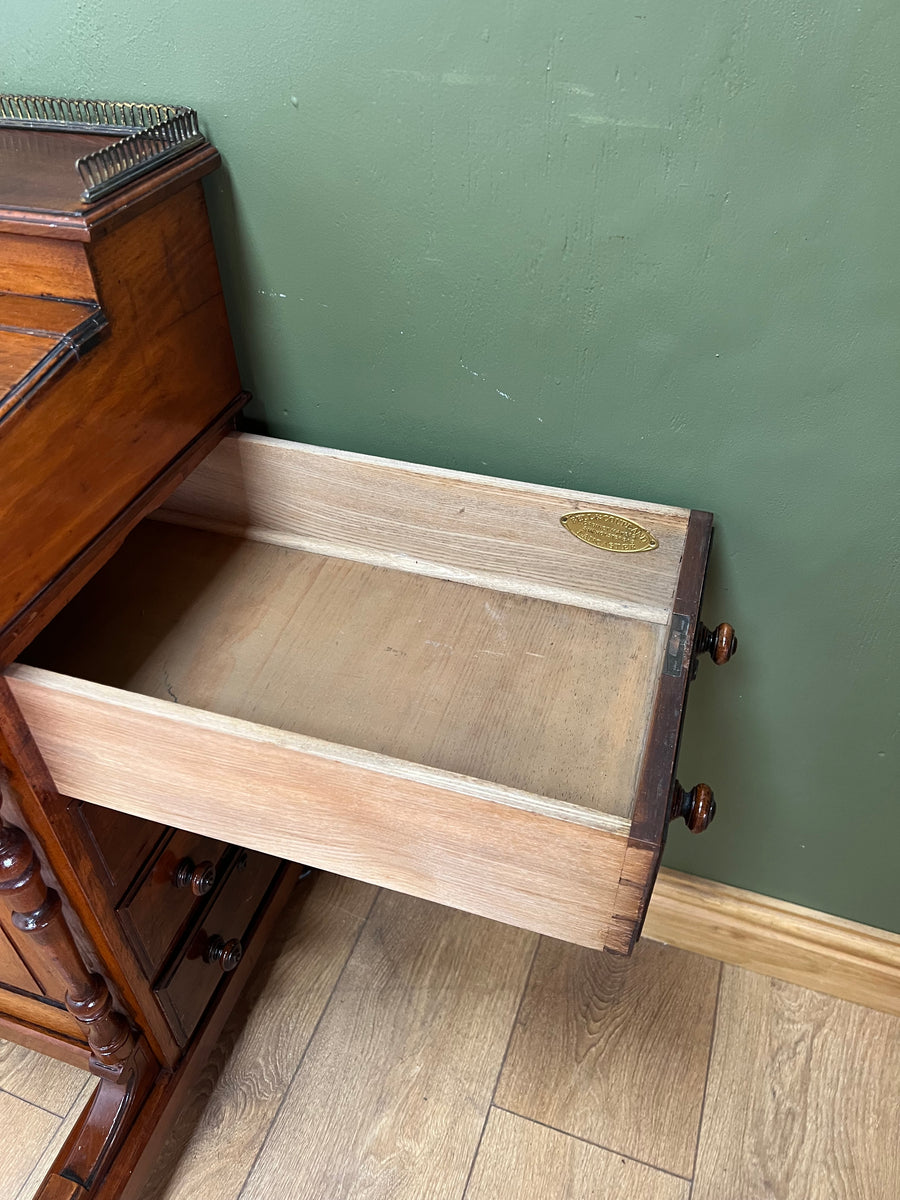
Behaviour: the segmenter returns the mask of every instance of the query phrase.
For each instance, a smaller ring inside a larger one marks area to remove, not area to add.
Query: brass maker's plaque
[[[632,553],[655,550],[659,545],[657,539],[639,524],[617,515],[600,511],[580,511],[567,514],[560,518],[562,525],[577,538],[595,547],[618,553]]]

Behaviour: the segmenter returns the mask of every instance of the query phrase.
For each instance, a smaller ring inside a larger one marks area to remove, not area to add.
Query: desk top
[[[196,111],[182,106],[63,99],[0,93],[0,231],[37,232],[59,238],[89,239],[89,228],[150,190],[158,191],[172,172],[183,178],[186,172],[204,173],[217,165],[219,157],[200,132]]]
[[[0,206],[33,211],[73,214],[83,211],[86,204],[83,196],[85,185],[76,167],[76,162],[86,156],[123,141],[122,135],[22,128],[0,128]]]

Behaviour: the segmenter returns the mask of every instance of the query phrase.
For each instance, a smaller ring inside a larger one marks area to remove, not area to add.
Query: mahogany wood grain
[[[20,381],[38,367],[44,359],[60,345],[60,339],[55,336],[35,336],[22,332],[0,329],[0,405],[9,391]]]
[[[599,1200],[606,1197],[633,1200],[689,1200],[690,1182],[565,1134],[496,1108],[491,1111],[464,1200],[520,1200],[526,1195],[557,1200]]]
[[[5,922],[0,921],[0,978],[5,986],[11,986],[27,992],[41,991],[40,985],[20,954],[6,930],[3,926]]]
[[[27,934],[16,928],[9,913],[0,907],[0,926],[6,939],[13,947],[22,963],[26,966],[32,982],[22,989],[37,997],[64,1004],[65,989],[57,977],[47,967],[45,963],[34,957],[34,949]],[[15,985],[13,980],[1,977],[4,983]]]
[[[72,1044],[82,1044],[87,1052],[87,1043],[74,1018],[66,1009],[62,1002],[44,1000],[33,994],[25,994],[0,986],[0,1023],[4,1025],[11,1040],[20,1040],[8,1031],[18,1025],[28,1030],[37,1029]],[[31,1045],[31,1040],[25,1040],[22,1044]]]
[[[222,980],[223,975],[235,969],[243,955],[243,941],[256,911],[263,902],[269,886],[280,877],[281,863],[277,858],[241,850],[204,910],[202,918],[186,937],[184,951],[154,990],[182,1042],[189,1039]],[[236,958],[217,957],[210,952],[216,940],[222,949],[235,942]]]
[[[26,234],[0,231],[0,290],[31,295],[63,298],[67,300],[97,301],[96,288],[85,246],[76,242],[61,241],[53,236],[30,236]]]
[[[164,209],[151,209],[87,247],[101,304],[114,332],[80,360],[51,378],[28,403],[9,411],[2,424],[0,462],[16,466],[0,473],[0,508],[9,514],[0,533],[0,548],[8,567],[0,604],[0,627],[12,621],[178,454],[240,391],[201,185],[197,181],[171,197]],[[34,551],[27,555],[14,553],[26,532]]]
[[[704,832],[715,817],[716,809],[716,802],[711,788],[706,784],[698,784],[687,791],[676,779],[673,789],[670,811],[670,820],[683,819],[689,830],[693,833]]]
[[[43,875],[64,900],[66,918],[75,935],[81,953],[91,970],[98,971],[106,978],[121,1009],[141,1014],[142,1026],[155,1056],[164,1064],[176,1062],[180,1052],[131,946],[111,910],[106,882],[98,876],[81,828],[70,818],[69,802],[58,794],[31,733],[4,682],[0,678],[0,747],[18,766],[20,778],[17,796],[7,795],[3,803],[18,826],[27,829],[40,858]],[[41,1025],[41,1017],[32,1000],[22,1009],[25,999],[6,993],[0,1006],[12,1017],[21,1012],[27,1020]],[[46,1028],[59,1028],[59,1020],[50,1009],[47,1014],[57,1022]],[[62,1026],[71,1035],[73,1022]]]
[[[182,154],[169,163],[91,203],[77,203],[69,206],[69,211],[50,212],[46,207],[24,208],[0,201],[0,235],[5,231],[39,237],[50,235],[60,243],[85,242],[107,235],[124,222],[167,200],[171,194],[215,170],[220,164],[219,153],[208,143],[203,143]],[[72,155],[72,174],[77,178]]]
[[[65,1005],[85,1032],[91,1051],[90,1070],[101,1078],[89,1108],[74,1128],[62,1151],[67,1167],[61,1174],[87,1188],[105,1171],[117,1139],[124,1138],[150,1087],[159,1067],[142,1040],[136,1040],[126,1017],[115,1009],[106,981],[86,966],[66,920],[59,895],[45,884],[32,846],[23,830],[6,824],[0,812],[0,899],[10,907],[16,927],[29,935],[66,986]],[[4,742],[1,781],[4,803],[11,793],[21,795],[28,787],[20,768]]]
[[[202,905],[203,898],[194,894],[189,886],[177,887],[176,875],[179,867],[186,859],[193,863],[208,861],[214,881],[227,847],[224,842],[183,831],[173,831],[154,855],[146,870],[134,878],[132,888],[119,907],[118,912],[150,977],[156,976],[171,948],[181,935],[185,927]],[[160,828],[154,823],[146,823],[152,828]]]
[[[720,1200],[724,1197],[777,1197],[781,1200],[802,1200],[826,1196],[833,1200],[881,1200],[900,1195],[897,1113],[900,1109],[900,1019],[730,967],[724,969],[693,1195],[695,1200]]]
[[[0,209],[39,210],[49,215],[79,214],[84,207],[82,196],[84,185],[75,167],[77,159],[122,140],[122,135],[94,132],[37,130],[25,128],[0,128]]]
[[[159,1073],[126,1138],[120,1139],[115,1148],[115,1154],[104,1175],[93,1184],[90,1200],[143,1200],[144,1185],[173,1126],[178,1119],[183,1105],[201,1074],[243,989],[254,975],[267,938],[279,920],[283,907],[296,886],[297,868],[288,868],[283,875],[275,893],[258,918],[248,939],[248,951],[234,973],[225,979],[215,1005],[208,1011],[204,1022],[185,1052],[176,1071]],[[57,1172],[66,1162],[64,1152],[53,1166]],[[39,1190],[34,1200],[48,1200]]]
[[[106,982],[85,965],[63,913],[59,895],[44,883],[34,849],[23,831],[6,823],[0,811],[0,897],[11,911],[16,928],[30,936],[43,953],[44,959],[64,984],[66,1006],[84,1030],[93,1054],[104,1067],[117,1068],[133,1055],[134,1043],[127,1020],[115,1010]],[[15,789],[20,786],[15,765],[5,761],[0,767],[0,785],[6,798],[6,788]]]
[[[166,831],[166,827],[159,823],[145,821],[127,814],[86,804],[80,801],[71,801],[67,810],[74,824],[84,830],[88,849],[108,885],[110,902],[117,904]]]
[[[211,446],[242,401],[199,178],[219,162],[208,144],[95,205],[83,205],[73,157],[98,142],[97,136],[0,132],[0,157],[13,155],[0,175],[0,293],[0,320],[0,462],[0,549],[6,565],[0,599],[0,657],[15,654],[111,553],[136,521],[166,494]],[[172,1100],[187,1072],[170,1075],[180,1051],[111,907],[117,874],[102,878],[78,815],[57,792],[9,692],[0,685],[0,748],[11,775],[3,815],[17,823],[0,826],[0,889],[8,893],[15,929],[35,952],[27,963],[43,962],[63,980],[68,1014],[48,996],[29,995],[11,983],[0,997],[3,1026],[38,1017],[15,1031],[27,1043],[51,1042],[63,1056],[83,1058],[77,1038],[53,1022],[74,1015],[91,1047],[90,1069],[101,1078],[87,1110],[78,1117],[42,1189],[45,1197],[120,1192],[153,1129],[132,1138],[130,1128],[153,1092]],[[228,905],[262,934],[271,917],[251,883],[229,895]],[[232,1003],[233,985],[220,974],[209,1030]],[[16,976],[12,964],[22,948],[10,937],[7,945],[15,978],[46,992],[32,966]],[[157,831],[143,829],[131,862],[141,858]],[[23,356],[21,337],[39,357]],[[144,1027],[133,1031],[120,1009]],[[204,1007],[192,991],[196,1017]],[[72,301],[93,300],[90,311]],[[99,339],[105,321],[112,335]]]
[[[97,304],[65,302],[54,299],[0,292],[0,423],[21,403],[47,385],[53,377],[84,355],[108,330],[107,318]]]
[[[716,665],[723,665],[729,661],[737,651],[738,640],[733,627],[727,623],[722,623],[711,630],[701,623],[699,627],[696,654],[708,653]]]
[[[0,1012],[0,1038],[9,1043],[88,1072],[90,1068],[91,1053],[86,1040],[80,1040],[61,1030],[49,1030],[45,1024],[40,1026],[29,1023],[23,1016],[9,1017]],[[66,1011],[74,1031],[79,1028]]]
[[[499,1106],[681,1176],[690,1177],[700,1121],[719,976],[717,963],[651,943],[640,943],[628,961],[545,940],[541,943],[494,1100]]]
[[[20,376],[7,390],[0,401],[0,422],[11,418],[18,408],[27,407],[31,398],[50,387],[67,368],[78,362],[82,356],[105,331],[107,327],[105,315],[98,311],[94,317],[87,318],[72,338],[65,335],[52,342],[34,365]],[[48,340],[38,336],[29,337],[30,342],[47,344]],[[0,332],[0,340],[14,335]]]
[[[91,1060],[92,1072],[99,1075],[100,1081],[87,1106],[79,1116],[56,1159],[51,1173],[76,1182],[89,1194],[94,1185],[108,1174],[135,1121],[140,1115],[159,1073],[159,1066],[141,1038],[128,1060],[115,1071],[98,1071],[95,1058]]]
[[[52,298],[0,291],[0,330],[17,330],[23,333],[39,334],[46,336],[68,334],[75,329],[88,317],[100,310],[98,304],[84,301],[64,301]],[[25,279],[20,284],[28,284]]]
[[[84,1194],[83,1190],[79,1183],[54,1175],[45,1179],[41,1185],[39,1192],[35,1195],[35,1200],[79,1200]]]
[[[128,534],[199,462],[233,425],[234,418],[248,398],[246,393],[241,393],[230,401],[220,413],[142,490],[119,513],[88,545],[59,571],[50,585],[35,596],[6,628],[0,631],[0,664],[12,660],[66,604],[104,563],[117,551]]]

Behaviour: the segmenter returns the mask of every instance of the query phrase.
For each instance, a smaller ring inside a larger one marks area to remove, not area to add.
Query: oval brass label
[[[659,544],[656,538],[637,523],[617,515],[600,511],[580,511],[567,514],[560,518],[562,525],[577,538],[595,547],[618,553],[633,553],[658,549]]]

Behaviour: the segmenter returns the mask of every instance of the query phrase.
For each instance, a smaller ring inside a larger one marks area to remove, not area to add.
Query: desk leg
[[[143,1040],[136,1037],[126,1017],[114,1008],[109,988],[102,976],[87,967],[64,914],[59,894],[45,883],[39,861],[28,835],[20,828],[5,823],[3,808],[6,800],[14,801],[29,784],[5,745],[0,768],[0,900],[8,907],[14,927],[28,937],[42,963],[65,987],[65,1005],[83,1031],[91,1051],[90,1070],[101,1080],[90,1104],[69,1139],[55,1168],[61,1180],[87,1190],[100,1177],[134,1120],[160,1068]]]

